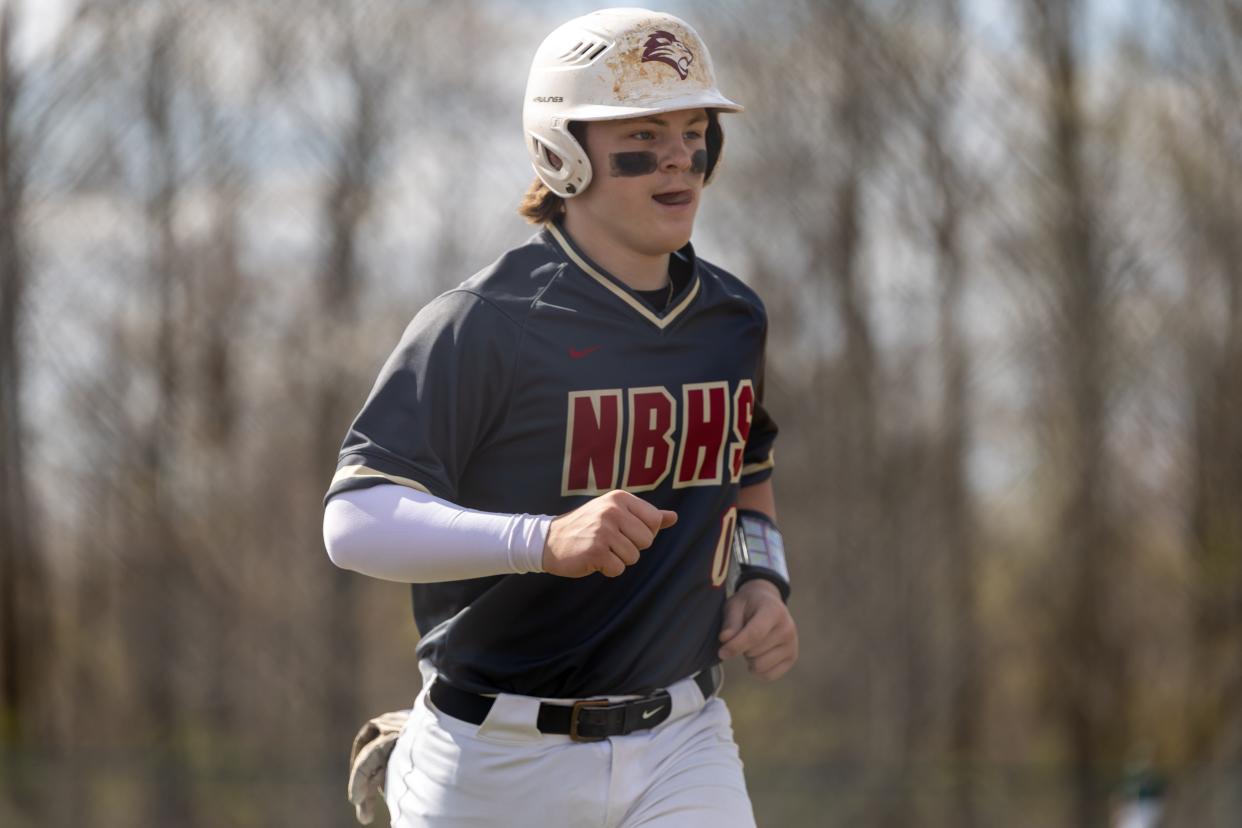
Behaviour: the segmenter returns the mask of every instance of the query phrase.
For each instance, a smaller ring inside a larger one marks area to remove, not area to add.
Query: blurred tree
[[[12,751],[34,736],[39,695],[53,654],[50,639],[48,574],[28,476],[28,452],[31,438],[22,408],[27,387],[27,295],[32,277],[26,246],[26,203],[31,144],[39,138],[24,129],[19,115],[29,78],[17,65],[13,47],[20,20],[16,6],[7,4],[0,8],[0,747]],[[33,807],[22,773],[5,774],[5,786],[23,811]]]
[[[930,515],[918,515],[915,519],[935,527],[928,547],[943,550],[944,601],[948,610],[948,650],[943,656],[949,689],[947,693],[948,746],[954,780],[947,821],[968,828],[980,824],[976,772],[980,755],[985,686],[981,652],[982,624],[978,590],[980,562],[977,547],[974,504],[967,473],[972,421],[969,391],[971,356],[965,326],[966,277],[965,225],[982,189],[967,171],[954,121],[963,112],[965,80],[963,68],[968,52],[958,0],[941,0],[922,22],[919,18],[904,35],[911,48],[897,54],[903,83],[911,98],[909,118],[921,150],[912,161],[909,180],[923,185],[908,184],[914,202],[908,206],[916,238],[925,237],[934,263],[937,301],[935,346],[941,390],[938,438],[932,446],[928,486],[934,494]]]
[[[1191,564],[1191,680],[1188,684],[1189,759],[1197,763],[1242,763],[1242,510],[1242,298],[1242,242],[1237,235],[1238,217],[1242,212],[1242,162],[1237,141],[1242,122],[1238,96],[1242,83],[1242,4],[1225,0],[1206,3],[1179,3],[1182,57],[1193,98],[1167,125],[1167,142],[1181,207],[1186,218],[1185,250],[1190,322],[1181,330],[1188,399],[1188,448],[1187,547]],[[1209,820],[1209,812],[1190,813],[1192,819]]]
[[[177,683],[185,641],[183,611],[187,588],[181,558],[186,552],[178,530],[181,512],[177,482],[184,421],[185,371],[179,330],[187,311],[187,261],[173,229],[184,177],[179,167],[175,134],[179,128],[172,104],[179,85],[176,60],[186,24],[176,9],[155,15],[146,41],[141,83],[143,127],[150,145],[149,164],[140,179],[145,225],[147,289],[151,298],[151,338],[142,351],[154,385],[151,417],[136,433],[135,523],[126,545],[132,557],[130,576],[135,592],[129,600],[126,639],[131,645],[132,670],[142,678],[144,721],[158,746],[176,749],[188,723]],[[148,820],[151,824],[193,824],[185,766],[179,760],[158,763],[150,785]]]
[[[186,312],[180,336],[185,367],[186,465],[198,472],[184,477],[183,485],[198,506],[185,516],[188,549],[185,565],[193,585],[194,639],[202,644],[189,652],[196,665],[194,709],[202,714],[202,725],[215,735],[236,732],[248,723],[248,694],[252,694],[246,632],[260,624],[254,601],[245,591],[257,572],[253,555],[238,553],[254,543],[252,521],[246,513],[248,501],[237,492],[245,388],[243,344],[253,316],[253,291],[243,259],[252,149],[256,141],[257,112],[265,86],[255,75],[221,56],[217,40],[208,33],[192,32],[186,43],[183,76],[179,86],[187,107],[186,128],[195,134],[195,183],[202,224],[186,234]],[[253,13],[219,3],[205,22],[228,31],[245,31],[255,23]],[[221,755],[219,737],[208,740],[212,755]],[[241,49],[236,57],[250,57]]]
[[[356,351],[349,346],[360,322],[359,312],[365,285],[364,262],[359,252],[363,224],[373,213],[381,177],[391,161],[389,152],[396,133],[397,90],[404,88],[392,80],[408,71],[406,46],[413,40],[418,13],[412,9],[343,6],[328,2],[316,20],[311,35],[325,46],[342,83],[342,121],[326,136],[327,170],[321,205],[325,246],[316,277],[315,329],[324,339],[311,350],[320,361],[310,403],[312,429],[310,469],[316,470],[314,492],[319,498],[331,477],[344,432],[360,404],[349,376],[358,369],[344,361]],[[365,667],[361,613],[362,581],[349,572],[331,569],[329,601],[323,611],[329,666],[325,715],[336,729],[355,727],[370,715],[359,698],[359,680]]]
[[[1091,119],[1085,109],[1081,57],[1084,5],[1076,0],[1030,0],[1025,4],[1027,45],[1041,73],[1042,93],[1037,102],[1041,133],[1035,158],[1033,192],[1037,193],[1036,251],[1025,262],[1025,276],[1035,278],[1047,301],[1044,332],[1050,357],[1040,384],[1048,390],[1046,427],[1053,438],[1050,457],[1058,469],[1056,523],[1047,560],[1049,629],[1043,649],[1044,692],[1067,751],[1067,790],[1072,792],[1073,824],[1085,828],[1107,824],[1108,762],[1116,761],[1125,741],[1126,704],[1125,645],[1117,641],[1109,621],[1126,608],[1117,606],[1114,587],[1121,535],[1114,522],[1108,459],[1109,400],[1114,384],[1110,372],[1111,274],[1106,226],[1107,204],[1100,186],[1107,180],[1093,164]]]

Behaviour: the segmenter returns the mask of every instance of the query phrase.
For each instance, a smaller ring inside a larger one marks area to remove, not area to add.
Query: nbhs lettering
[[[597,495],[618,488],[637,493],[658,488],[672,473],[672,488],[725,484],[738,482],[742,476],[744,451],[753,419],[755,392],[749,378],[738,382],[718,381],[686,384],[680,387],[680,398],[663,386],[569,392],[561,495]]]

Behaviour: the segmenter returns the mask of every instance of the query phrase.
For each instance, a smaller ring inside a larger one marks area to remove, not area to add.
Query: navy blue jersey
[[[661,312],[590,260],[553,224],[481,272],[425,306],[409,325],[347,435],[328,495],[389,481],[407,485],[460,505],[493,512],[559,515],[620,487],[680,516],[622,576],[569,579],[546,574],[504,575],[461,581],[412,585],[415,619],[423,635],[417,650],[451,683],[466,690],[565,698],[641,692],[666,685],[715,663],[738,488],[769,477],[776,427],[761,406],[766,315],[758,296],[737,278],[695,256],[690,244],[674,255],[682,270],[679,289]]]

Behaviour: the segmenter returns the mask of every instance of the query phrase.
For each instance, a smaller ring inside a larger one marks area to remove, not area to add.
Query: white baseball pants
[[[433,708],[424,687],[389,759],[384,793],[394,828],[489,826],[552,828],[579,826],[594,828],[753,828],[755,824],[727,707],[718,696],[706,701],[692,678],[669,686],[673,709],[668,719],[653,729],[581,744],[563,735],[544,735],[535,728],[539,699],[500,694],[484,722],[477,726],[451,717]]]

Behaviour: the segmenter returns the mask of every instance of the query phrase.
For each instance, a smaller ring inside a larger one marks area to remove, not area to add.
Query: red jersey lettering
[[[570,392],[568,402],[568,422],[563,472],[562,495],[596,495],[605,493],[616,487],[621,436],[621,389]]]
[[[742,379],[733,397],[733,434],[734,440],[729,447],[730,480],[734,483],[741,481],[744,453],[751,428],[753,417],[755,394],[753,386],[749,379]]]
[[[676,400],[662,387],[647,387],[630,390],[628,416],[629,423],[624,488],[632,492],[647,491],[657,488],[671,471],[674,445],[673,435],[676,415]]]
[[[721,465],[728,423],[728,382],[720,381],[683,385],[683,393],[681,442],[673,488],[703,485],[716,485],[722,482]]]

